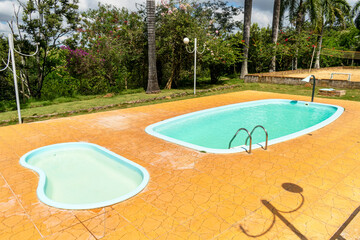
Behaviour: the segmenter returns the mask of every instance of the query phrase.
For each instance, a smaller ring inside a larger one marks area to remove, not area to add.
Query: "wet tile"
[[[71,227],[55,233],[51,235],[44,237],[44,239],[49,240],[96,240],[96,239],[93,234],[86,229],[83,224],[80,223]]]
[[[79,223],[79,222],[70,211],[66,210],[61,210],[56,208],[50,207],[40,202],[33,204],[31,208],[29,206],[27,211],[35,225],[36,225],[42,235],[46,236],[63,230],[73,226]]]
[[[14,196],[11,195],[7,198],[0,201],[0,239],[39,239],[41,236],[38,230],[29,217],[18,202]]]
[[[92,235],[98,239],[102,238],[110,234],[118,229],[120,229],[125,227],[130,224],[129,223],[115,211],[106,211],[108,212],[103,212],[100,214],[92,218],[85,221],[82,221],[82,223],[92,234]]]

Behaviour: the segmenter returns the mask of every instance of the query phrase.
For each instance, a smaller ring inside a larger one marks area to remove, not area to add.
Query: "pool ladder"
[[[248,134],[248,136],[245,141],[245,146],[247,143],[248,139],[250,139],[249,150],[246,152],[251,153],[252,147],[252,135],[255,129],[260,127],[261,128],[264,130],[266,136],[265,147],[262,149],[267,150],[268,142],[268,133],[266,129],[262,126],[261,125],[257,125],[252,129],[251,133],[245,128],[241,128],[237,130],[237,131],[231,140],[230,139],[229,145],[229,149],[231,148],[231,144],[238,134],[240,132],[243,130]]]

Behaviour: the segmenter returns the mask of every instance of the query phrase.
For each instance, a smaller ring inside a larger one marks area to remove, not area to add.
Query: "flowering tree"
[[[90,10],[82,14],[82,20],[76,34],[68,43],[72,50],[66,49],[69,54],[68,58],[83,62],[80,64],[72,64],[71,68],[68,61],[69,70],[76,74],[85,81],[87,80],[104,86],[102,91],[112,91],[127,88],[129,84],[137,82],[142,82],[143,77],[145,59],[144,54],[145,37],[143,33],[144,25],[142,17],[137,13],[131,12],[124,8],[119,9],[110,5],[105,5],[99,4],[98,9]],[[91,89],[92,84],[88,84],[90,92],[95,93],[101,91],[100,87]]]
[[[66,35],[71,33],[75,30],[78,19],[78,15],[77,11],[78,7],[78,0],[57,1],[51,0],[29,0],[25,3],[19,2],[23,10],[22,23],[18,25],[19,32],[18,36],[24,47],[30,43],[39,43],[39,51],[35,58],[23,58],[21,68],[26,70],[23,79],[23,81],[28,88],[28,94],[33,97],[40,98],[43,85],[45,78],[55,69],[56,63],[51,61],[52,57],[48,56],[52,49],[56,48],[59,43],[59,40]],[[9,24],[14,34],[14,26],[9,22]],[[18,16],[16,11],[16,21],[19,22]]]
[[[200,63],[205,67],[209,68],[212,74],[212,81],[216,82],[219,77],[216,73],[221,68],[225,68],[232,63],[234,58],[233,51],[225,40],[227,36],[239,23],[233,20],[233,16],[240,14],[240,9],[229,5],[225,2],[221,1],[210,1],[201,3],[182,1],[167,1],[163,0],[160,5],[158,15],[160,24],[158,25],[160,38],[159,41],[160,48],[158,53],[166,62],[171,63],[171,72],[165,88],[171,88],[176,86],[180,78],[182,68],[187,69],[191,68],[191,55],[186,52],[183,42],[183,37],[188,37],[192,40],[197,37],[199,45],[199,50],[202,50],[202,45],[206,44],[205,52],[199,56]]]
[[[211,83],[216,83],[219,79],[229,68],[232,65],[241,58],[240,50],[237,45],[230,41],[232,33],[236,28],[240,26],[240,22],[235,20],[235,17],[241,13],[243,9],[228,4],[228,2],[220,1],[208,1],[201,4],[203,22],[202,24],[207,30],[204,38],[205,40],[206,50],[201,59],[203,63],[204,67],[208,67],[210,71]]]
[[[223,37],[217,29],[214,34],[209,34],[206,43],[206,50],[203,55],[201,59],[203,63],[204,67],[208,67],[210,71],[211,83],[216,83],[229,67],[233,65],[237,59],[236,50],[239,51],[234,45],[231,45],[230,41],[223,39]]]
[[[75,78],[79,80],[78,91],[84,94],[94,94],[102,92],[108,88],[106,82],[101,79],[99,75],[103,71],[105,59],[102,59],[95,56],[80,48],[72,49],[68,46],[62,46],[61,49],[65,51],[66,57],[66,68],[70,75]]]
[[[169,1],[162,0],[158,10],[157,16],[159,20],[158,19],[157,31],[159,36],[158,41],[159,49],[158,53],[162,60],[162,65],[170,65],[169,68],[168,79],[165,88],[167,89],[176,88],[180,79],[180,73],[183,59],[188,59],[187,63],[191,61],[183,43],[183,39],[185,36],[189,36],[200,28],[198,23],[195,19],[193,14],[196,8],[194,4],[190,4],[184,1],[177,5],[178,1],[171,0]]]

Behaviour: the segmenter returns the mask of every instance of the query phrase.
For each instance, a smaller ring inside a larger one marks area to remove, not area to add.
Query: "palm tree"
[[[355,17],[354,23],[357,28],[360,29],[360,13],[359,15],[360,11],[360,0],[356,2],[351,12],[352,17]]]
[[[317,43],[318,50],[316,56],[316,60],[313,68],[320,68],[320,59],[323,36],[324,29],[327,25],[331,26],[337,21],[345,26],[345,18],[350,12],[350,6],[346,0],[320,0],[318,6],[318,16],[313,20],[316,20],[316,25],[319,36],[318,37],[318,45]]]
[[[148,94],[157,93],[161,92],[159,87],[157,78],[156,61],[156,56],[155,35],[155,0],[147,0],[146,4],[147,14],[148,39],[148,56],[149,66],[148,83],[146,93]]]
[[[244,43],[243,56],[244,54],[244,61],[242,62],[240,78],[244,78],[248,73],[248,57],[250,38],[251,19],[252,9],[252,0],[245,0],[244,7],[244,23],[243,38],[245,42]]]
[[[274,54],[272,57],[272,59],[270,67],[270,72],[272,72],[276,71],[276,45],[278,37],[278,33],[280,21],[280,20],[281,0],[274,0],[273,18],[272,27],[272,42],[274,45]]]
[[[281,23],[284,17],[284,13],[288,10],[288,15],[290,23],[294,25],[296,30],[297,36],[300,36],[304,22],[305,22],[305,17],[306,13],[308,13],[310,17],[310,19],[315,19],[316,13],[316,4],[318,0],[283,0],[281,6],[281,15],[280,19]],[[297,69],[298,61],[299,41],[296,41],[295,47],[294,68],[295,69]]]
[[[281,23],[285,13],[287,9],[289,13],[289,21],[295,26],[298,37],[299,36],[302,30],[302,26],[305,18],[304,19],[305,14],[304,13],[304,7],[303,0],[283,0],[281,6]],[[295,50],[294,65],[295,70],[297,69],[298,55],[299,46],[298,48],[298,42],[296,42]]]

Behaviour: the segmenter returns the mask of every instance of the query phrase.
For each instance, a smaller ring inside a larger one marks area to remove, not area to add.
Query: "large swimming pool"
[[[249,140],[246,145],[245,142],[248,135],[244,130],[238,133],[229,150],[229,143],[238,129],[244,128],[251,132],[255,126],[260,125],[264,127],[268,133],[269,139],[269,145],[285,141],[306,134],[323,127],[337,119],[344,111],[342,107],[333,105],[300,101],[277,99],[269,99],[235,104],[203,110],[179,116],[156,123],[151,125],[146,128],[146,132],[152,135],[171,142],[200,151],[212,153],[227,153],[240,152],[248,149]],[[265,133],[261,128],[257,128],[252,135],[252,148],[257,148],[265,145]]]

